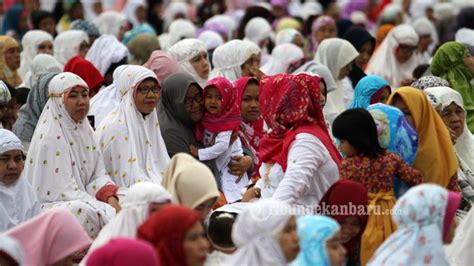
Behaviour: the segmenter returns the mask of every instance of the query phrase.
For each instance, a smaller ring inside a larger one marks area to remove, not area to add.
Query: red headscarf
[[[339,180],[331,186],[327,192],[323,196],[319,204],[321,214],[326,215],[336,220],[340,223],[346,218],[349,217],[354,216],[358,218],[361,224],[361,229],[358,235],[352,239],[347,243],[344,244],[349,252],[354,252],[354,250],[360,242],[361,238],[366,226],[368,218],[367,213],[365,208],[368,204],[368,193],[364,186],[360,183],[348,180]],[[339,210],[342,209],[342,206],[347,206],[348,213],[343,214],[343,215],[331,213],[325,213],[325,211],[331,211],[331,206],[338,206]],[[355,213],[350,213],[354,207],[350,207],[355,205]],[[360,208],[364,210],[364,213],[359,212]]]
[[[64,67],[64,72],[70,72],[74,73],[82,78],[87,84],[91,91],[95,91],[99,90],[102,85],[103,85],[104,79],[102,75],[92,63],[84,59],[79,56],[74,56],[76,57],[71,58]]]
[[[164,207],[157,212],[153,213],[137,230],[137,237],[151,243],[155,248],[159,258],[160,265],[175,266],[181,266],[186,265],[186,258],[183,247],[183,241],[186,233],[194,224],[200,220],[200,216],[197,212],[187,207],[174,205]]]
[[[261,80],[259,92],[259,97],[261,109],[264,118],[271,131],[260,142],[259,151],[259,155],[261,162],[268,163],[279,163],[283,170],[286,171],[288,153],[289,147],[298,133],[308,133],[313,135],[319,139],[329,152],[336,165],[340,164],[341,156],[332,141],[327,130],[320,102],[320,78],[304,73],[294,75],[285,73],[266,77]]]
[[[238,130],[240,125],[240,111],[239,106],[236,100],[237,96],[236,90],[231,82],[225,78],[221,77],[217,77],[208,81],[206,85],[203,90],[203,97],[205,100],[205,96],[209,88],[214,87],[216,88],[218,92],[223,98],[221,106],[221,114],[213,115],[207,112],[205,112],[204,116],[201,122],[201,126],[211,132],[216,134],[225,131],[231,131]],[[202,134],[198,129],[197,137],[198,141],[202,139]]]
[[[264,122],[262,115],[258,119],[252,122],[246,122],[241,119],[239,135],[243,145],[244,146],[253,150],[252,152],[256,155],[256,151],[258,150],[260,140],[261,140],[264,134],[263,126]],[[236,100],[240,107],[242,100],[243,94],[249,82],[251,81],[255,82],[259,84],[258,79],[251,77],[244,77],[239,79],[235,82],[235,86],[237,91],[237,98]]]

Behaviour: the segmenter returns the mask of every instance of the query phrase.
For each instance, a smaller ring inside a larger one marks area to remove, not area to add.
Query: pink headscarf
[[[157,77],[160,84],[163,84],[163,81],[169,76],[178,72],[182,72],[180,67],[177,61],[165,52],[160,50],[155,50],[151,55],[147,62],[143,66],[153,71]]]
[[[449,229],[453,221],[456,211],[458,208],[461,202],[462,198],[460,193],[456,192],[449,191],[448,194],[448,201],[446,207],[446,212],[444,217],[443,228],[443,237],[444,239],[447,235],[449,231]]]
[[[6,232],[5,234],[17,240],[23,247],[26,257],[26,265],[51,265],[81,250],[86,248],[91,244],[91,240],[74,216],[68,210],[56,208],[45,212],[28,221],[21,224]]]
[[[104,265],[115,266],[138,265],[143,266],[157,266],[159,263],[154,247],[142,240],[125,238],[117,238],[111,240],[103,246],[93,251],[90,255],[87,261],[87,266],[100,266]]]

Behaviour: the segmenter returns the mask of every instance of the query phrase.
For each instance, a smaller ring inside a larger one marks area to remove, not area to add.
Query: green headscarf
[[[470,70],[464,63],[463,59],[467,48],[463,44],[455,42],[447,42],[440,47],[434,56],[430,67],[433,74],[442,78],[448,81],[453,89],[459,92],[462,96],[464,102],[464,106],[467,112],[466,121],[471,132],[474,132],[474,89],[470,82],[473,77],[473,74]]]

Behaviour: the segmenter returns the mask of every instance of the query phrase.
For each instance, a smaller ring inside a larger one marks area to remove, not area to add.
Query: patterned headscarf
[[[435,76],[424,76],[412,82],[411,87],[413,87],[422,90],[433,87],[448,87],[450,86],[448,81],[439,77]]]

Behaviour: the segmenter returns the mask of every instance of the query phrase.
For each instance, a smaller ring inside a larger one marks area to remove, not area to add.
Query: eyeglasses
[[[138,87],[138,91],[143,95],[147,95],[151,92],[150,91],[154,93],[155,94],[159,93],[160,91],[160,87],[156,86],[151,86],[153,87]]]
[[[200,93],[196,94],[195,96],[191,97],[185,97],[184,102],[185,105],[188,106],[192,105],[193,101],[194,102],[199,104],[202,103],[202,97]]]

